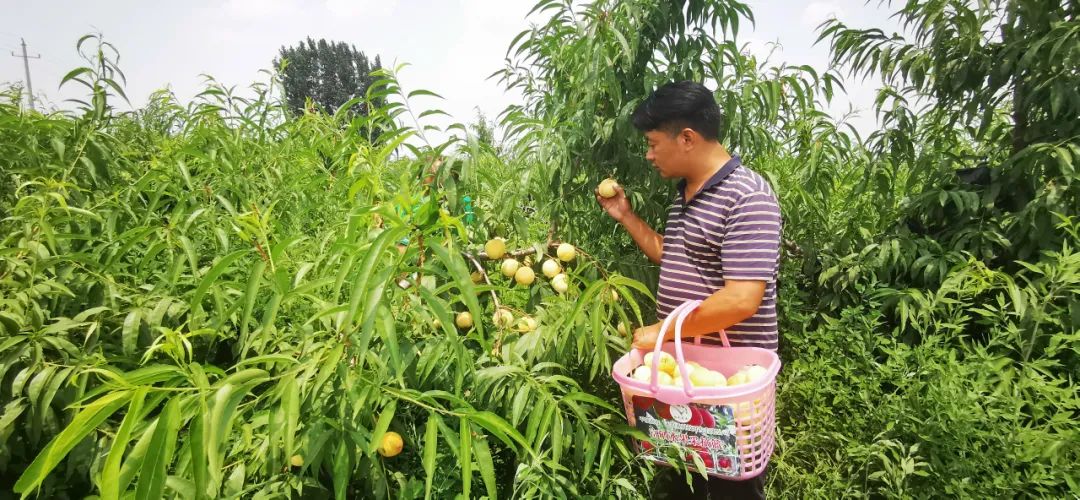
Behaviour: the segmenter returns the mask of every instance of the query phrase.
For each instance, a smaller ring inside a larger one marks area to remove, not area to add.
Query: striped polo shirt
[[[686,203],[684,195],[686,180],[680,182],[677,195],[669,212],[663,238],[663,245],[657,301],[657,318],[665,318],[676,307],[687,300],[704,299],[724,287],[725,279],[766,281],[766,289],[760,307],[752,317],[728,328],[726,332],[733,346],[752,346],[776,350],[778,341],[776,298],[776,282],[779,266],[779,247],[782,222],[778,201],[770,186],[762,176],[743,166],[738,156],[734,156]],[[702,338],[702,343],[720,343],[718,335],[710,335]]]

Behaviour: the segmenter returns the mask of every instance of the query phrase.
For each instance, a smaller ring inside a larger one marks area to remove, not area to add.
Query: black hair
[[[701,84],[693,81],[681,81],[666,84],[658,88],[637,106],[631,117],[632,125],[641,132],[660,130],[676,136],[683,128],[690,128],[706,139],[712,141],[719,141],[723,117],[711,91]]]

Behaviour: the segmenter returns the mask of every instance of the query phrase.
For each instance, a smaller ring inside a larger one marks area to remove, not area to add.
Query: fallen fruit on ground
[[[304,460],[302,456],[297,454],[290,457],[290,464],[294,467],[302,467],[304,464]]]
[[[625,323],[623,322],[619,322],[617,326],[617,330],[620,335],[627,335],[628,331],[628,329]]]
[[[569,262],[573,260],[576,256],[576,248],[572,245],[568,243],[561,243],[557,248],[556,254],[561,261],[565,262]]]
[[[484,246],[484,250],[488,258],[494,260],[502,258],[505,254],[506,249],[505,240],[501,238],[494,238],[486,242]]]
[[[397,455],[402,451],[403,445],[403,441],[400,435],[395,432],[391,431],[384,434],[381,441],[377,452],[384,457],[392,457]]]
[[[483,275],[478,271],[475,271],[471,273],[471,281],[475,284],[481,283],[483,279]]]

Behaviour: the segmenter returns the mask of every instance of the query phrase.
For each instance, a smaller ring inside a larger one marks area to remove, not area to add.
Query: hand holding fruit
[[[596,200],[607,213],[610,216],[617,221],[622,221],[627,215],[632,214],[632,209],[622,187],[612,179],[607,179],[599,185],[595,192]]]

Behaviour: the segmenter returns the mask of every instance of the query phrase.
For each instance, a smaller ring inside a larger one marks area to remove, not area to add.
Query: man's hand
[[[633,336],[633,347],[642,350],[652,350],[655,346],[659,336],[660,328],[662,323],[658,322],[654,324],[641,327],[635,330]]]
[[[593,191],[597,201],[608,214],[610,216],[618,222],[622,222],[626,216],[633,214],[633,211],[621,185],[616,185],[615,189],[616,193],[612,198],[604,198],[599,195],[598,190]]]

